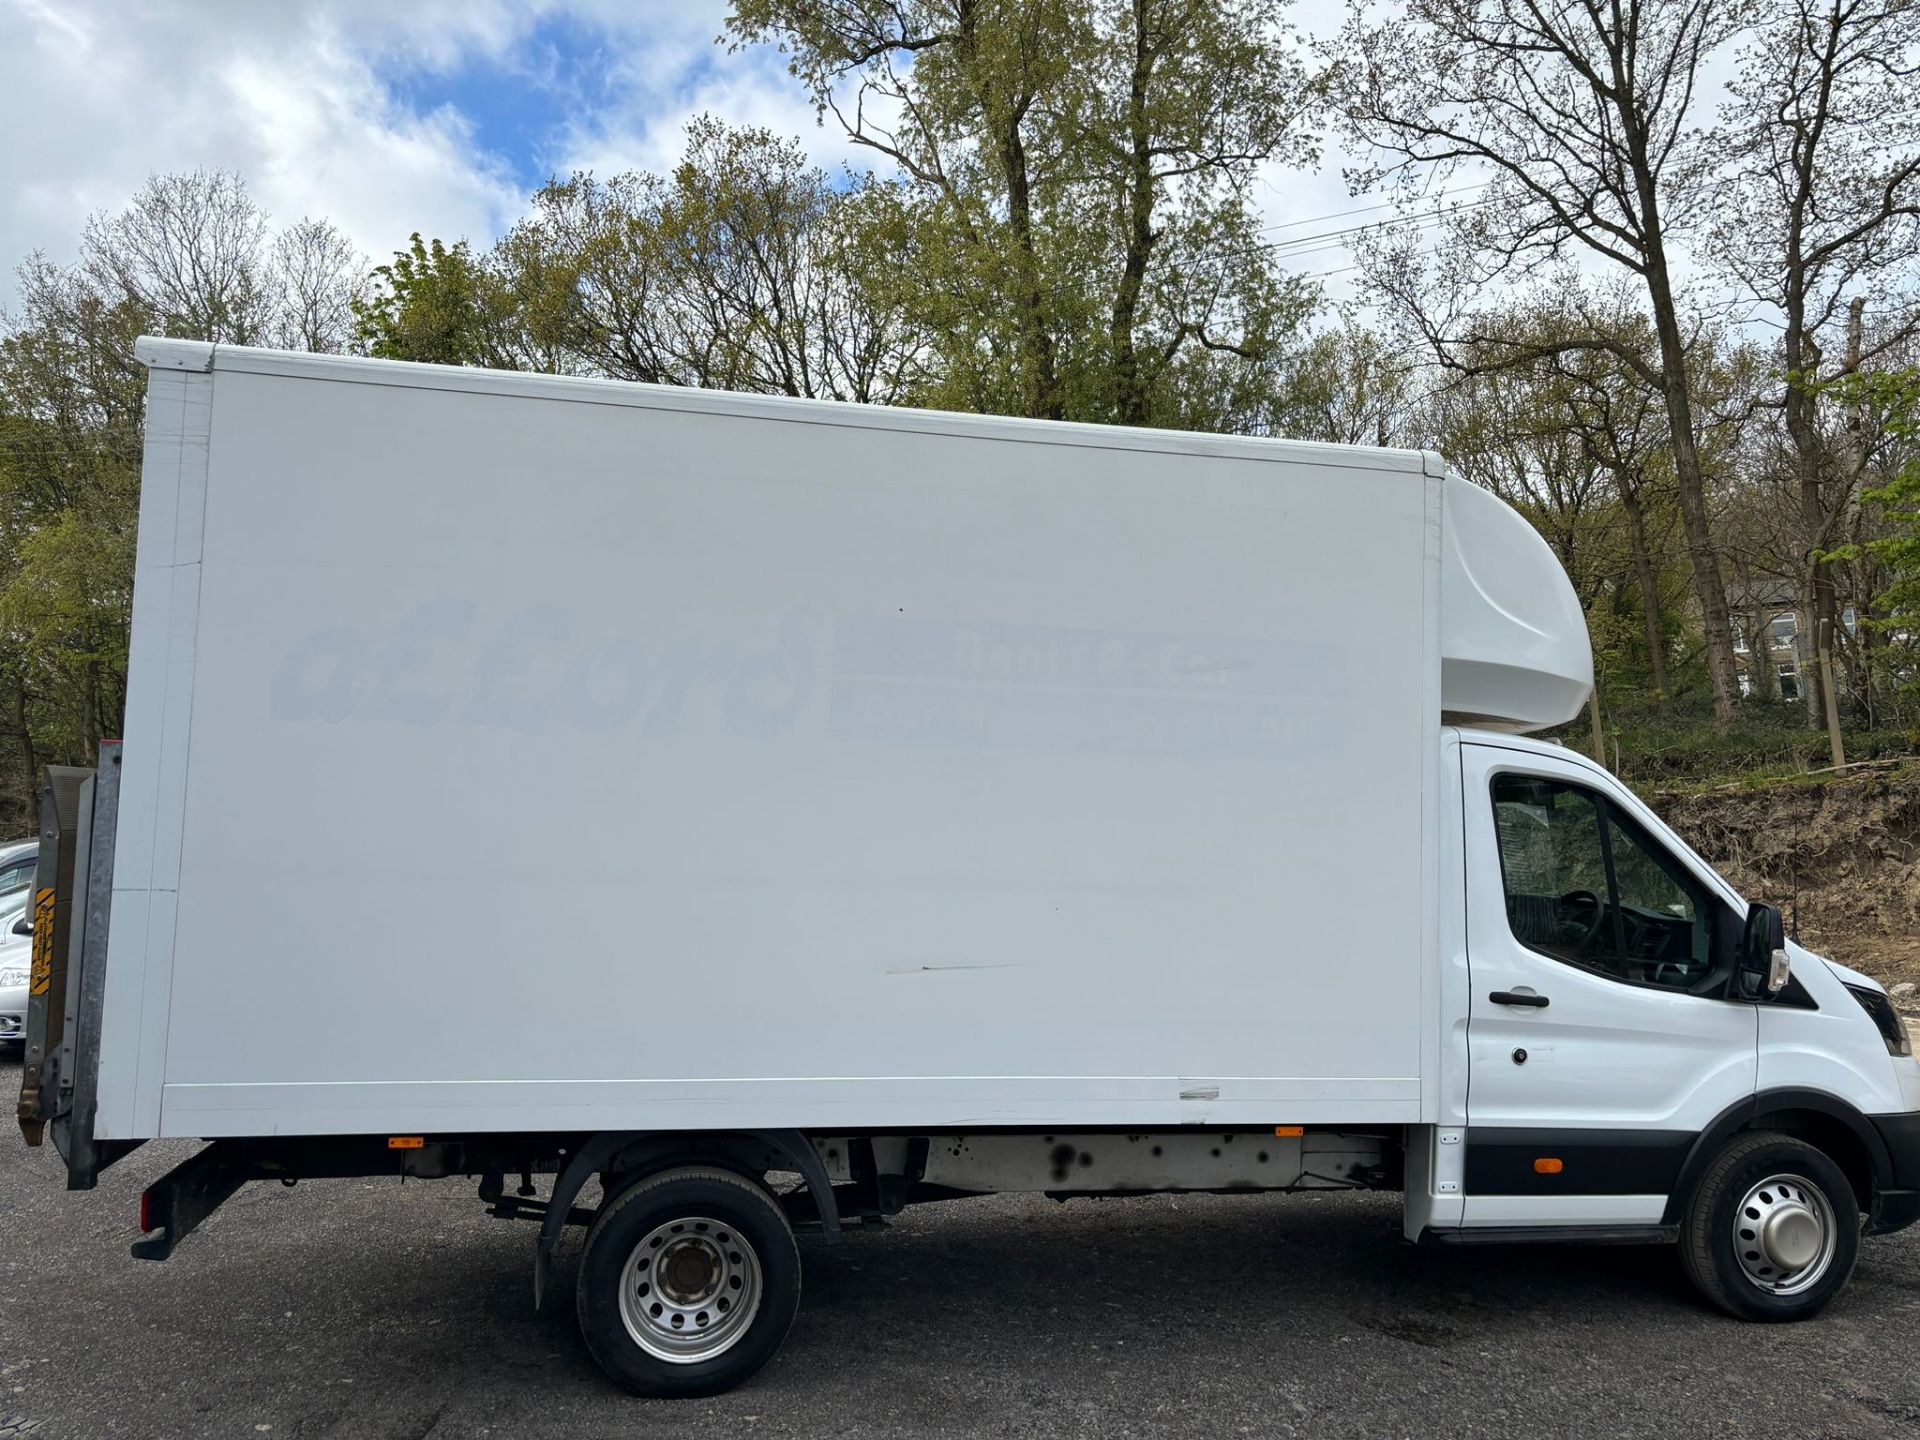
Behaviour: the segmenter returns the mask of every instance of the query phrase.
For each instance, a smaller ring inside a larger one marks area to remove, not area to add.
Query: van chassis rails
[[[155,1181],[142,1195],[140,1227],[149,1237],[133,1244],[133,1257],[164,1262],[177,1245],[248,1181],[276,1180],[290,1186],[303,1179],[352,1178],[388,1175],[426,1179],[477,1173],[495,1181],[506,1170],[551,1173],[564,1165],[573,1142],[565,1135],[523,1135],[398,1145],[387,1137],[371,1136],[215,1140]]]
[[[304,1179],[378,1177],[438,1179],[462,1175],[479,1177],[479,1196],[495,1217],[538,1219],[542,1225],[536,1256],[536,1301],[563,1227],[591,1225],[596,1213],[573,1203],[590,1178],[705,1160],[739,1167],[798,1170],[807,1184],[782,1202],[797,1223],[820,1223],[831,1239],[839,1237],[839,1218],[833,1188],[811,1145],[796,1131],[765,1131],[714,1137],[612,1133],[593,1135],[542,1134],[439,1138],[362,1136],[215,1140],[152,1183],[141,1197],[140,1228],[146,1236],[131,1246],[134,1258],[161,1261],[248,1181],[277,1180],[288,1187]],[[557,1176],[548,1200],[535,1199],[534,1174]],[[518,1174],[516,1193],[507,1194],[506,1177]]]
[[[1174,1191],[1234,1192],[1304,1188],[1399,1189],[1401,1153],[1397,1131],[1302,1136],[1302,1127],[1279,1127],[1273,1140],[1223,1127],[1196,1127],[1179,1133],[1085,1132],[1075,1136],[1019,1131],[962,1136],[931,1137],[866,1134],[811,1139],[797,1130],[448,1136],[361,1136],[216,1139],[153,1183],[143,1194],[134,1258],[161,1261],[248,1181],[378,1177],[437,1179],[462,1175],[479,1178],[478,1195],[495,1218],[536,1220],[535,1299],[538,1306],[565,1226],[591,1226],[598,1212],[575,1203],[588,1182],[598,1177],[607,1193],[640,1176],[686,1165],[712,1165],[751,1175],[797,1173],[803,1183],[775,1197],[795,1228],[819,1227],[830,1242],[840,1239],[843,1217],[878,1227],[907,1205],[1024,1188],[1060,1199]],[[1209,1157],[1219,1172],[1183,1174],[1175,1155],[1188,1150]],[[1270,1159],[1293,1157],[1293,1166],[1275,1165],[1266,1185],[1252,1178]],[[539,1198],[533,1175],[555,1176],[549,1196]],[[1098,1184],[1080,1177],[1116,1165]]]

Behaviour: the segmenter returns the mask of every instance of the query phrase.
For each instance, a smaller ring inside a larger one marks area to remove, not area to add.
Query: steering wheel
[[[1586,890],[1575,890],[1562,894],[1556,906],[1563,914],[1574,907],[1585,907],[1591,909],[1591,917],[1584,922],[1584,929],[1572,942],[1573,948],[1585,948],[1591,945],[1598,936],[1605,918],[1605,910],[1596,893]],[[1574,924],[1583,923],[1575,919]]]

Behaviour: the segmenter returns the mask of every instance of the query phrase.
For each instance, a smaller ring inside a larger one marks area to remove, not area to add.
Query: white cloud
[[[758,57],[729,56],[715,69],[701,71],[686,84],[633,96],[622,106],[585,117],[570,128],[555,156],[555,170],[587,169],[603,176],[625,170],[665,170],[680,159],[686,122],[708,112],[735,127],[763,127],[782,137],[798,138],[813,161],[832,168],[851,158],[861,168],[872,167],[871,151],[862,160],[837,126],[831,131],[818,125],[811,102],[783,69],[763,65]]]
[[[557,174],[582,168],[603,176],[630,170],[665,170],[680,160],[686,122],[708,112],[737,127],[757,126],[799,140],[815,162],[831,168],[849,160],[864,169],[872,165],[872,154],[849,143],[837,124],[821,127],[802,84],[787,72],[785,59],[767,45],[734,51],[721,38],[728,6],[721,0],[677,6],[669,17],[626,31],[632,40],[603,77],[609,96],[601,105],[580,107],[543,161]]]
[[[386,54],[448,64],[461,52],[504,44],[511,33],[494,7],[437,3],[378,6],[358,0],[329,6],[233,3],[111,8],[95,0],[0,0],[0,130],[10,137],[0,164],[0,255],[9,266],[36,248],[69,259],[88,212],[121,207],[149,173],[221,167],[243,175],[260,203],[282,222],[307,214],[332,217],[370,254],[390,249],[418,225],[453,233],[490,234],[521,202],[499,162],[474,151],[466,127],[451,113],[420,117],[400,107],[376,76],[375,62]]]

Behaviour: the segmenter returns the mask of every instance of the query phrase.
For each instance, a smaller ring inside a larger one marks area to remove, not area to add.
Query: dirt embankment
[[[1908,766],[1896,771],[1866,772],[1817,784],[1801,783],[1722,792],[1655,794],[1650,801],[1663,818],[1749,898],[1779,905],[1808,947],[1891,984],[1920,980],[1920,767]]]

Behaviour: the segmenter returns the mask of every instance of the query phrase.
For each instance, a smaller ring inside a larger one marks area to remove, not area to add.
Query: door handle
[[[1543,995],[1508,991],[1497,991],[1490,994],[1489,999],[1494,1003],[1504,1005],[1529,1008],[1546,1008],[1549,1004],[1549,998]]]

